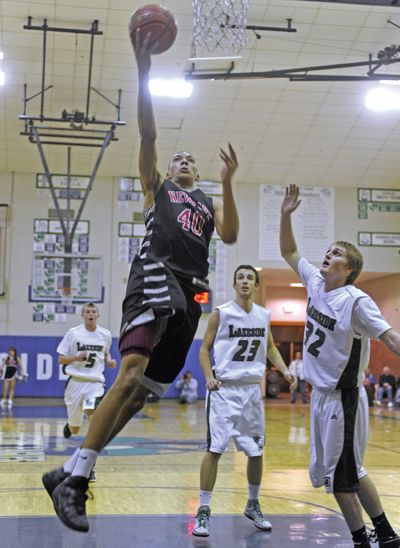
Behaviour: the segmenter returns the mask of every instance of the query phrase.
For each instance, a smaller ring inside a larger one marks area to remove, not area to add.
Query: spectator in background
[[[376,399],[375,403],[380,406],[384,397],[386,396],[388,403],[388,407],[391,408],[393,407],[393,397],[395,393],[396,389],[396,379],[391,373],[390,366],[384,366],[382,373],[379,377],[379,382]]]
[[[363,383],[365,389],[367,393],[369,406],[373,406],[374,397],[375,393],[375,389],[376,381],[375,377],[371,372],[369,368],[368,367],[365,371],[365,377]]]
[[[297,387],[294,387],[291,391],[291,403],[296,403],[297,395],[298,391],[301,395],[303,403],[307,403],[307,399],[306,388],[307,390],[306,382],[304,378],[303,369],[302,352],[298,350],[295,354],[295,359],[291,361],[289,366],[289,370],[293,377],[297,378]]]
[[[180,390],[180,397],[179,404],[187,404],[195,403],[198,398],[198,381],[193,377],[192,372],[189,370],[184,373],[182,378],[181,378],[176,382],[175,387]]]
[[[10,346],[7,355],[2,362],[0,374],[4,380],[3,391],[3,398],[0,404],[2,408],[12,408],[16,382],[21,369],[22,363],[15,346]]]
[[[400,377],[397,379],[396,386],[395,403],[396,406],[400,406]]]

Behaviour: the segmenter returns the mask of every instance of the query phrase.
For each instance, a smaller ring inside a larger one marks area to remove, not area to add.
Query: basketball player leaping
[[[369,338],[380,339],[395,354],[400,355],[400,334],[393,330],[383,317],[374,301],[366,294],[352,285],[361,271],[363,262],[362,256],[357,248],[348,242],[338,241],[332,244],[327,251],[319,270],[300,256],[292,229],[291,215],[300,204],[299,189],[296,185],[290,185],[283,200],[281,211],[280,243],[282,256],[298,274],[306,287],[308,294],[307,311],[303,355],[304,377],[313,387],[311,399],[311,428],[310,477],[314,487],[325,486],[326,493],[333,493],[350,529],[355,547],[370,547],[370,540],[378,539],[380,548],[391,548],[400,547],[400,539],[387,520],[375,487],[363,467],[363,459],[368,437],[368,399],[363,385],[364,371],[369,361]],[[368,539],[361,506],[370,517],[376,531]]]
[[[186,151],[175,153],[168,167],[167,177],[164,182],[157,168],[156,129],[151,98],[148,88],[152,49],[148,33],[141,46],[140,31],[137,30],[135,52],[138,69],[138,122],[141,139],[139,162],[140,179],[144,196],[144,211],[146,232],[140,252],[133,260],[124,301],[119,347],[122,358],[119,375],[94,414],[85,441],[63,467],[45,474],[42,479],[52,499],[57,515],[69,528],[86,532],[89,528],[85,506],[89,475],[99,453],[105,446],[143,406],[150,391],[161,396],[183,367],[187,353],[194,337],[201,313],[200,305],[194,301],[195,292],[208,290],[208,247],[215,226],[224,243],[235,243],[240,225],[230,182],[238,166],[235,152],[230,144],[228,152],[219,150],[223,165],[221,171],[223,202],[208,197],[194,186],[199,175],[194,156]]]

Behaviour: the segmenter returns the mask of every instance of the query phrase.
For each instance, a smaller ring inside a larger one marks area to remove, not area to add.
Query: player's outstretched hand
[[[109,368],[113,369],[117,367],[117,363],[115,359],[111,359],[110,361],[109,359],[108,366]]]
[[[218,380],[214,378],[207,382],[206,381],[206,386],[207,390],[212,391],[218,391],[222,383]]]
[[[221,178],[223,184],[226,181],[230,182],[234,174],[238,167],[238,162],[237,158],[236,153],[231,144],[228,142],[228,148],[229,152],[227,152],[220,147],[220,157],[223,161],[223,165],[221,169]]]
[[[140,28],[138,28],[135,33],[134,50],[137,64],[139,72],[140,71],[146,72],[150,71],[151,63],[151,55],[156,48],[159,42],[151,43],[151,33],[147,33],[143,40]]]
[[[300,204],[301,200],[299,198],[299,187],[294,184],[290,184],[286,189],[285,196],[281,206],[281,210],[282,214],[290,214],[294,212]]]

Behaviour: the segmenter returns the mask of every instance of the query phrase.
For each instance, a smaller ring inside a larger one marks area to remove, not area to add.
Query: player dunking
[[[334,494],[351,532],[355,547],[368,548],[373,537],[368,538],[362,514],[361,506],[371,518],[380,548],[400,548],[400,540],[385,516],[376,488],[363,467],[363,459],[368,437],[368,400],[363,384],[364,373],[369,361],[369,338],[379,339],[396,354],[400,356],[400,336],[384,319],[374,301],[366,294],[352,285],[361,271],[363,262],[362,256],[358,249],[348,242],[338,241],[332,244],[327,251],[320,269],[316,268],[299,255],[291,223],[291,215],[300,204],[299,189],[296,185],[290,185],[283,200],[281,211],[280,243],[282,256],[298,274],[308,291],[307,314],[303,353],[304,378],[313,386],[311,398],[311,430],[310,477],[314,487],[325,486],[326,492]]]
[[[151,59],[150,35],[146,36],[141,46],[140,31],[136,32],[135,54],[138,68],[138,122],[141,139],[139,161],[140,178],[144,197],[144,211],[146,232],[140,252],[133,261],[124,300],[120,340],[121,364],[118,376],[96,411],[90,424],[87,436],[82,445],[61,469],[54,470],[44,475],[42,480],[53,487],[47,489],[51,494],[57,515],[70,528],[80,531],[88,531],[89,527],[85,506],[88,477],[99,453],[105,446],[143,406],[150,391],[161,396],[183,367],[187,353],[193,340],[201,313],[200,305],[194,301],[195,293],[208,289],[208,247],[215,226],[224,243],[234,243],[237,239],[239,223],[231,182],[238,165],[235,152],[230,144],[228,153],[220,149],[223,166],[221,172],[223,201],[209,198],[200,190],[195,188],[198,172],[195,159],[188,151],[182,151],[174,155],[168,167],[167,178],[164,182],[157,168],[156,129],[151,98],[148,87]],[[65,479],[65,474],[72,474]]]

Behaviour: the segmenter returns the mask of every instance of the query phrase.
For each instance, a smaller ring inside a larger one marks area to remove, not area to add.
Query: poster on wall
[[[143,241],[143,237],[145,233],[145,226],[143,222],[140,223],[136,222],[120,222],[118,230],[118,262],[123,263],[131,263],[135,255],[139,253]]]
[[[358,188],[358,219],[375,219],[379,223],[379,214],[400,214],[400,190],[390,189]]]
[[[130,202],[139,202],[142,198],[142,191],[140,182],[139,178],[124,177],[120,177],[118,184],[118,209],[127,209]]]
[[[400,247],[400,233],[394,233],[372,232],[358,232],[358,241],[359,245],[364,246],[369,246],[392,247]]]
[[[301,204],[292,217],[293,227],[300,252],[310,261],[320,261],[327,248],[334,240],[334,189],[325,187],[300,187],[300,194]],[[285,194],[286,186],[274,185],[260,185],[259,223],[259,260],[280,260],[279,233],[281,203]]]

